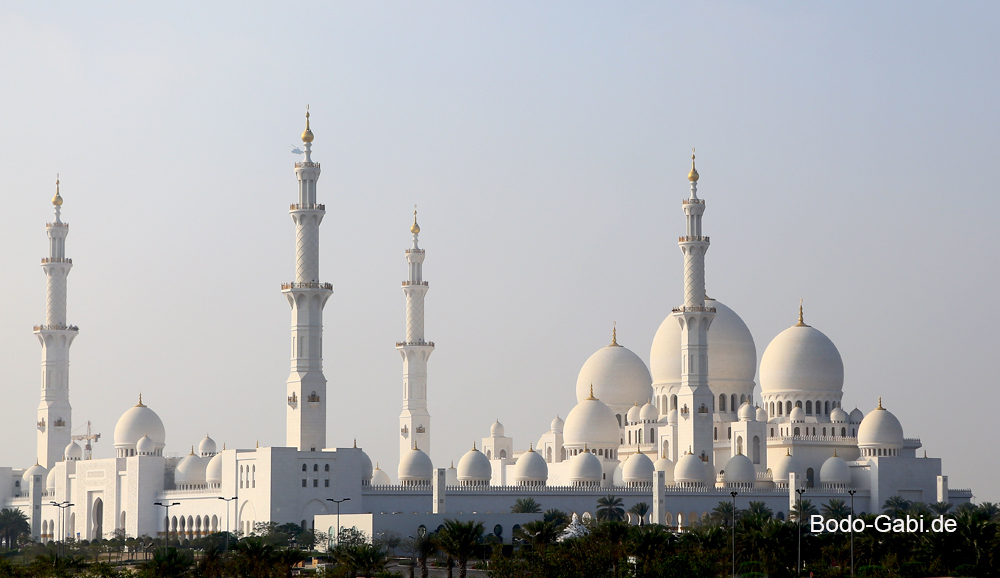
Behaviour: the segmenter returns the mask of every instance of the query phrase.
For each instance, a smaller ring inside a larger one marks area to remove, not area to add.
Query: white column
[[[699,176],[694,165],[694,155],[692,155],[692,167],[689,177],[691,188],[690,197],[682,202],[686,218],[686,235],[679,238],[678,243],[684,256],[684,277],[685,303],[672,311],[681,328],[681,346],[682,366],[681,385],[678,392],[678,452],[689,450],[708,464],[713,464],[713,415],[712,404],[713,396],[708,383],[708,331],[715,314],[715,307],[705,307],[705,255],[709,247],[709,237],[702,235],[702,218],[705,208],[705,201],[697,197],[697,183]]]
[[[434,470],[433,485],[433,500],[432,513],[437,514],[442,514],[446,513],[446,468],[438,468]]]
[[[949,500],[948,477],[940,474],[937,478],[937,502],[948,502]]]
[[[47,283],[45,324],[33,327],[42,348],[41,398],[37,413],[37,462],[50,470],[55,463],[62,460],[64,448],[70,443],[72,430],[71,407],[69,400],[69,349],[78,332],[79,328],[66,324],[67,278],[72,266],[72,260],[65,257],[65,240],[68,233],[68,224],[61,222],[61,207],[63,200],[59,191],[59,182],[57,178],[55,196],[52,201],[55,208],[55,220],[45,226],[49,242],[49,256],[41,260]]]
[[[430,417],[427,407],[427,361],[434,349],[434,343],[424,340],[424,299],[428,289],[428,282],[422,278],[422,266],[426,252],[418,246],[419,227],[414,210],[414,220],[411,231],[413,237],[412,246],[405,252],[409,272],[408,279],[401,283],[406,299],[406,340],[395,344],[403,362],[403,406],[400,418],[400,435],[399,440],[400,460],[415,445],[429,455],[431,450],[430,436],[431,428]]]
[[[319,227],[325,214],[325,206],[316,202],[316,185],[321,171],[320,164],[311,160],[312,133],[309,127],[309,112],[306,113],[307,126],[301,137],[305,145],[305,160],[295,164],[295,173],[299,184],[298,202],[290,206],[290,213],[296,228],[295,265],[295,282],[282,284],[282,288],[291,308],[291,370],[287,382],[286,445],[304,451],[319,451],[326,447],[326,379],[323,372],[322,355],[323,310],[333,291],[333,285],[319,282]]]
[[[655,471],[653,475],[653,500],[652,523],[662,525],[664,525],[666,520],[665,511],[665,471]]]

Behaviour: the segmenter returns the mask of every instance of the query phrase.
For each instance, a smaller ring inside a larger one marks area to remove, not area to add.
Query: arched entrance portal
[[[92,528],[92,539],[103,539],[103,501],[101,498],[97,498],[94,502],[92,520],[93,523]]]

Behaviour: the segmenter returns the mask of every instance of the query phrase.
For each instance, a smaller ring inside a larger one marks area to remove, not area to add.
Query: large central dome
[[[615,413],[624,416],[628,409],[638,404],[643,405],[653,397],[650,374],[645,364],[635,353],[613,341],[612,344],[597,351],[587,360],[579,372],[576,388],[577,401],[581,402],[591,397],[591,386],[593,386],[593,395],[608,405]]]
[[[761,389],[763,393],[783,393],[809,391],[842,392],[844,377],[844,368],[842,359],[838,350],[834,344],[825,334],[814,328],[800,323],[785,330],[773,339],[766,349],[762,357],[760,369]]]
[[[716,308],[716,314],[708,332],[709,362],[709,383],[726,382],[752,382],[756,372],[756,350],[752,335],[743,320],[730,308],[718,301],[706,298],[705,306]],[[650,355],[650,367],[654,384],[661,385],[681,382],[681,330],[677,320],[671,314],[662,322],[653,339]]]

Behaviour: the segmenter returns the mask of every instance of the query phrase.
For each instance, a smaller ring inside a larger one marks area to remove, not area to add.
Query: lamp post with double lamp
[[[797,572],[797,576],[801,576],[801,539],[802,517],[801,495],[807,491],[803,488],[797,488],[795,491],[798,496],[797,504],[796,521],[798,528],[798,553]]]
[[[853,536],[854,532],[853,528],[854,526],[853,522],[854,516],[854,496],[857,492],[857,490],[847,490],[851,497],[851,525],[850,536],[851,558],[851,578],[855,577],[854,576],[854,540]]]
[[[733,499],[732,533],[732,577],[736,578],[736,568],[735,545],[736,521],[737,510],[736,507],[736,497],[739,493],[736,491],[731,491],[730,493]]]
[[[169,536],[169,523],[170,525],[169,509],[171,506],[180,505],[180,502],[155,502],[154,505],[164,507],[166,511],[165,516],[164,544]]]
[[[61,549],[61,544],[65,539],[65,509],[74,505],[68,501],[60,502],[50,501],[50,504],[59,508],[60,508],[59,524],[60,528],[60,538],[58,543],[57,541],[57,557]]]
[[[230,531],[230,513],[228,505],[228,501],[229,502],[237,500],[236,496],[229,498],[219,497],[217,498],[226,502],[227,502],[226,508],[227,512],[227,519],[226,542],[226,552],[228,552],[229,541]]]
[[[335,499],[326,499],[326,501],[332,502],[337,505],[337,519],[336,540],[335,545],[339,547],[339,535],[341,531],[340,526],[340,504],[347,501],[350,501],[351,498],[347,497],[339,500]]]

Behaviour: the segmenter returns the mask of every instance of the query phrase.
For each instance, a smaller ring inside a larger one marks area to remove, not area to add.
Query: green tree
[[[517,499],[514,505],[510,508],[511,513],[540,513],[542,510],[541,505],[532,498],[528,497],[529,498],[521,498]]]
[[[638,519],[638,526],[645,526],[646,516],[649,514],[650,508],[648,504],[644,502],[640,502],[635,504],[628,510],[631,514],[635,515]]]
[[[31,528],[27,517],[21,510],[14,508],[4,508],[0,513],[0,539],[8,549],[15,549],[17,545],[18,536],[30,534]]]
[[[531,521],[524,524],[514,532],[514,538],[522,540],[535,546],[545,545],[555,542],[559,535],[561,527],[555,523],[544,519]]]
[[[847,518],[851,513],[851,508],[843,499],[832,499],[822,506],[821,511],[822,515],[826,518],[839,520]]]
[[[558,527],[561,529],[571,521],[570,517],[567,513],[557,509],[549,509],[544,512],[543,516],[543,520],[554,523]]]
[[[451,557],[458,561],[460,578],[467,578],[467,562],[474,552],[476,547],[480,542],[484,531],[484,523],[471,521],[466,522],[446,519],[443,528],[438,534],[439,547]]]
[[[818,509],[813,505],[809,499],[800,499],[797,502],[791,509],[789,513],[789,520],[802,520],[802,523],[806,523],[809,519],[809,516],[819,514]]]
[[[435,554],[438,550],[438,544],[436,538],[430,534],[418,535],[419,535],[411,540],[411,545],[412,549],[415,554],[421,569],[421,578],[428,578],[428,570],[427,561],[429,557]]]
[[[882,508],[883,512],[895,518],[901,517],[905,516],[910,506],[910,502],[897,495],[889,498],[885,501]]]
[[[187,553],[181,552],[174,547],[158,548],[151,558],[140,565],[138,575],[142,578],[179,578],[188,575],[193,563],[191,558]]]
[[[255,537],[242,539],[232,550],[232,568],[238,576],[249,578],[269,578],[275,564],[275,548],[260,537]]]
[[[597,500],[596,518],[600,521],[620,521],[624,519],[625,511],[622,499],[612,495],[608,495]]]
[[[929,505],[930,509],[937,515],[944,515],[948,513],[952,508],[953,504],[949,502],[936,502]]]
[[[745,512],[745,516],[758,517],[767,520],[771,519],[773,515],[773,511],[762,501],[750,501]]]
[[[735,507],[732,501],[720,501],[710,514],[710,519],[717,524],[727,528],[731,528],[735,518],[738,518],[740,513]]]

